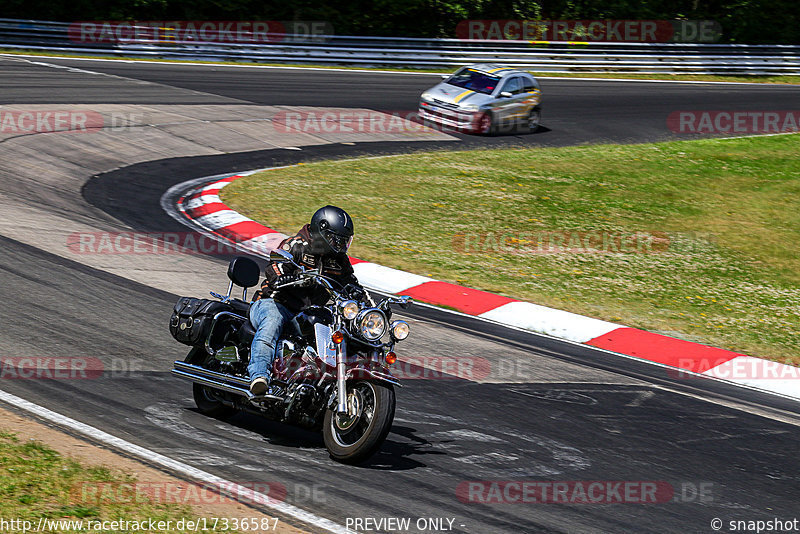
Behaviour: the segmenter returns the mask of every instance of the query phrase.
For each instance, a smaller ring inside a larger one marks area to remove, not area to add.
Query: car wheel
[[[487,111],[483,113],[478,117],[475,131],[480,134],[490,136],[494,135],[496,132],[496,122],[492,113]]]
[[[533,133],[537,131],[540,125],[541,117],[541,109],[538,105],[531,110],[526,120],[526,127],[529,132]]]

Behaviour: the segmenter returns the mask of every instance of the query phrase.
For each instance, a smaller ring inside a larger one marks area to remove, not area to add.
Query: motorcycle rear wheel
[[[196,383],[193,383],[193,398],[198,409],[201,413],[210,417],[224,419],[236,413],[236,409],[221,402],[217,397],[218,393],[213,388]],[[186,362],[201,366],[205,368],[211,368],[216,362],[214,357],[206,353],[205,350],[198,348],[193,348],[191,352],[187,355]]]
[[[380,447],[391,429],[395,410],[395,394],[392,385],[368,381],[355,381],[347,384],[348,413],[343,415],[336,414],[334,410],[327,410],[324,417],[323,430],[324,441],[331,458],[342,463],[353,464],[361,462],[372,456]]]
[[[232,415],[236,412],[235,408],[226,405],[214,397],[214,389],[194,382],[193,387],[193,396],[197,407],[200,412],[206,416],[223,419]]]

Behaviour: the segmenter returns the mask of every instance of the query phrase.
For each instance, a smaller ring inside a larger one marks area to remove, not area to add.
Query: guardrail
[[[438,68],[474,63],[501,63],[540,72],[609,72],[777,75],[800,74],[800,45],[752,45],[648,43],[602,43],[580,44],[561,42],[544,42],[373,37],[320,35],[310,36],[278,36],[284,41],[270,44],[208,42],[141,39],[115,43],[87,43],[70,40],[69,23],[30,20],[0,19],[0,48],[148,58],[214,60],[274,63],[310,63],[334,65],[423,67]]]

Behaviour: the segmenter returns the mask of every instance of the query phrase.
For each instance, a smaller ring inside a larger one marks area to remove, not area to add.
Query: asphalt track
[[[694,84],[576,80],[543,78],[541,82],[543,97],[543,127],[534,135],[504,135],[493,138],[458,135],[464,146],[556,146],[604,142],[625,143],[687,138],[688,134],[675,134],[667,127],[667,116],[675,111],[702,110],[787,110],[796,108],[799,94],[798,86],[768,84]],[[61,60],[47,58],[48,63],[74,67],[196,91],[196,102],[205,102],[204,94],[209,93],[249,103],[272,105],[366,108],[403,114],[417,110],[419,93],[440,81],[438,75],[420,74],[370,73],[323,70],[268,69],[158,64],[143,66],[139,63]],[[54,96],[48,85],[37,85],[35,77],[26,85],[26,95],[14,94],[14,102],[51,103],[54,97],[73,103],[126,103],[150,101],[150,96],[139,96],[128,91],[110,94],[101,90],[88,90],[79,95],[59,93]]]
[[[183,350],[167,333],[166,320],[181,287],[170,294],[1,236],[0,341],[6,354],[92,356],[105,371],[91,380],[1,380],[3,389],[123,438],[237,482],[281,482],[288,488],[288,502],[344,524],[347,517],[453,517],[456,532],[712,532],[709,521],[793,519],[800,496],[800,466],[796,459],[800,410],[796,402],[714,381],[679,377],[657,366],[427,308],[408,310],[414,333],[405,350],[423,354],[487,358],[494,368],[513,368],[488,380],[443,379],[407,380],[399,393],[395,424],[381,453],[363,467],[347,467],[330,462],[318,435],[240,414],[225,422],[203,417],[193,409],[189,384],[168,375],[172,360],[183,357]],[[380,109],[413,109],[416,94],[431,83],[430,76],[120,64],[48,60],[165,85],[164,91],[122,94],[73,72],[65,72],[58,88],[0,75],[0,103],[80,103],[208,101],[207,94],[273,105],[353,105],[353,94],[364,95],[355,105]],[[547,131],[538,134],[490,139],[463,137],[464,147],[492,144],[558,145],[600,140],[637,141],[669,138],[665,116],[676,109],[790,109],[796,102],[795,88],[565,81],[545,81]],[[92,206],[138,229],[163,231],[178,227],[159,208],[158,199],[172,184],[200,176],[303,160],[401,151],[413,147],[398,143],[317,146],[301,151],[277,150],[142,163],[92,178],[82,191]],[[676,489],[675,499],[656,504],[490,504],[460,502],[455,492],[460,483],[478,480],[584,481],[664,481]],[[208,258],[208,267],[224,275],[225,258]],[[173,96],[169,86],[200,92]],[[2,188],[13,191],[15,184],[8,180]]]

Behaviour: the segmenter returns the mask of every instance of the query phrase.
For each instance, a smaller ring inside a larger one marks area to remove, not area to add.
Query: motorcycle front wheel
[[[333,410],[327,410],[324,420],[323,431],[325,445],[331,457],[337,461],[349,464],[359,463],[371,457],[380,447],[391,429],[395,410],[395,394],[392,385],[367,381],[355,381],[347,384],[347,399],[348,413],[339,415]]]

